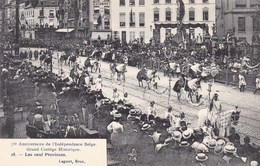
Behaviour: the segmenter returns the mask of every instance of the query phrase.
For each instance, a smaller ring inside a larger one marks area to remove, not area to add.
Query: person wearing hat
[[[187,141],[190,145],[193,141],[194,143],[193,129],[189,128],[187,130],[183,131],[182,136],[181,142],[182,141]]]
[[[173,131],[172,134],[172,138],[178,143],[180,143],[182,138],[182,133],[179,131]]]
[[[131,109],[129,112],[128,116],[127,117],[127,121],[132,122],[133,121],[137,121],[138,119],[139,114],[140,116],[140,112],[139,111],[135,109]]]
[[[260,74],[258,75],[257,76],[255,81],[256,85],[254,92],[255,95],[257,91],[260,90]]]
[[[119,114],[115,114],[114,119],[107,127],[108,132],[111,133],[111,137],[110,138],[112,146],[115,148],[115,154],[118,156],[122,154],[122,151],[124,147],[125,144],[126,146],[126,140],[124,132],[124,127],[120,122],[120,120],[122,116],[122,114],[118,113]]]

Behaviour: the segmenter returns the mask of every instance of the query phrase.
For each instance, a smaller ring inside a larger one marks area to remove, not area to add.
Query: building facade
[[[129,42],[134,39],[143,38],[145,42],[149,42],[152,37],[157,37],[160,42],[164,42],[167,36],[172,34],[173,35],[177,33],[177,28],[180,23],[178,19],[177,19],[180,6],[180,0],[114,0],[111,3],[111,8],[116,10],[111,11],[112,22],[112,26],[113,34],[118,35],[121,40]],[[207,26],[210,34],[212,35],[212,27],[215,22],[215,0],[183,0],[184,8],[185,12],[182,21],[182,25],[186,25],[185,26],[186,33],[190,34],[194,38],[200,34],[202,37],[206,33],[204,28],[200,28],[203,26]],[[196,27],[196,24],[200,24],[200,26]]]
[[[70,29],[69,33],[70,32],[73,32],[74,36],[80,38],[84,38],[87,36],[89,29],[89,19],[90,7],[89,9],[90,0],[60,0],[58,6],[59,6],[58,11],[59,26],[60,30],[57,31],[67,33],[65,29]]]
[[[21,35],[23,38],[27,38],[34,39],[38,37],[42,37],[52,31],[53,31],[58,28],[59,24],[56,14],[58,7],[58,0],[53,0],[49,1],[45,0],[40,0],[35,6],[31,3],[25,3],[27,2],[20,3],[19,14],[20,25]]]
[[[258,0],[220,0],[221,8],[222,6],[220,14],[222,17],[219,18],[217,22],[217,28],[218,36],[226,37],[227,33],[231,31],[239,40],[245,40],[249,43],[252,43],[253,35],[257,33],[259,37],[259,25],[260,19],[259,17],[255,17],[260,11],[260,1]]]
[[[100,39],[103,40],[107,40],[109,37],[111,40],[111,35],[112,29],[111,31],[112,26],[111,11],[112,8],[111,3],[115,2],[113,1],[115,0],[109,1],[111,0],[90,0],[90,9],[89,13],[90,19],[89,18],[90,26],[90,36],[89,36],[91,40],[96,40]]]
[[[112,1],[111,2],[111,8],[113,9],[111,12],[111,17],[113,18],[112,22],[113,38],[118,38],[123,42],[128,42],[132,41],[136,39],[141,39],[145,42],[148,43],[151,38],[152,38],[153,34],[153,20],[151,10],[152,4],[150,1],[144,0],[114,0]]]

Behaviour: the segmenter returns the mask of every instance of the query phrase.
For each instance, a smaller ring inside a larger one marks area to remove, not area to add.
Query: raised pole
[[[15,55],[18,56],[19,54],[19,42],[20,44],[19,40],[20,38],[20,34],[19,19],[19,8],[20,0],[16,0],[15,11],[16,12],[15,15],[15,21],[16,19],[15,24]]]
[[[3,4],[0,3],[0,23],[2,26],[1,25],[0,36],[0,118],[4,116],[3,107],[3,81],[2,76],[3,60],[3,43],[4,37],[3,39],[5,26],[5,20],[4,22],[5,17],[4,13]]]

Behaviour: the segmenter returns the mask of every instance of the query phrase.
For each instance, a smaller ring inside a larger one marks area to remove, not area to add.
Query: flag
[[[102,22],[101,17],[101,16],[100,14],[97,20],[98,26],[100,26]]]
[[[179,4],[178,15],[177,20],[181,22],[185,14],[185,8],[184,4],[182,0],[178,0]]]
[[[130,18],[130,23],[133,23],[133,14],[132,9],[131,7]]]

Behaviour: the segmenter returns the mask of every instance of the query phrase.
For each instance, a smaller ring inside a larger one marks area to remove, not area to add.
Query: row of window
[[[136,19],[135,12],[130,12],[129,15],[129,26],[131,27],[135,27],[136,25]],[[144,12],[140,12],[139,15],[139,27],[144,27],[145,25],[145,14]],[[120,13],[119,19],[120,21],[120,27],[125,27],[126,25],[126,14],[124,13]],[[166,10],[165,13],[165,20],[168,21],[172,21],[172,14],[170,10]],[[209,19],[209,14],[208,10],[203,10],[203,21],[208,21]],[[195,11],[191,10],[193,11],[189,11],[189,21],[195,21]],[[154,13],[154,21],[159,21],[160,15],[158,10],[155,10]]]
[[[160,0],[153,0],[153,3],[156,4],[160,4],[162,1],[166,2],[165,3],[165,4],[178,3],[179,3],[179,0],[162,0],[161,1],[160,3]],[[126,4],[125,0],[120,0],[119,3],[120,6],[125,6]],[[130,5],[134,6],[136,3],[135,1],[137,0],[129,0],[129,5]],[[138,5],[145,5],[145,0],[139,0]],[[189,3],[195,3],[195,0],[189,0]],[[202,0],[202,3],[208,3],[208,0]]]
[[[129,18],[129,26],[131,27],[135,27],[136,25],[135,13],[133,12],[131,13],[130,11]],[[139,15],[139,25],[140,27],[144,27],[145,25],[145,14],[144,12],[140,12]],[[124,13],[120,13],[120,17],[119,15],[120,19],[119,19],[120,21],[120,27],[125,27],[126,25],[126,14]]]
[[[27,10],[25,11],[20,13],[20,15],[22,15],[26,17],[34,17],[34,10]],[[49,10],[49,16],[50,18],[54,18],[55,17],[54,10]],[[44,10],[39,10],[39,14],[40,16],[44,16]]]
[[[108,6],[104,6],[104,14],[110,15],[110,7]],[[98,6],[94,6],[94,14],[99,14],[100,12],[100,7]]]
[[[245,32],[246,30],[246,17],[238,17],[238,25],[237,23],[238,27],[238,32]],[[256,19],[259,19],[254,17],[252,21],[253,21],[253,25],[252,23],[253,27],[253,31],[258,31],[259,27],[259,21]]]
[[[130,31],[129,35],[130,33],[129,38],[129,40],[132,41],[136,39],[137,39],[136,36],[136,32],[134,31]],[[139,34],[139,38],[141,38],[145,39],[145,31],[140,31]]]
[[[209,19],[209,13],[208,9],[203,9],[202,13],[202,17],[203,21],[208,21]],[[165,13],[165,20],[168,21],[172,21],[172,14],[171,10],[166,10]],[[189,21],[195,21],[195,10],[191,9],[189,11]],[[159,10],[154,10],[154,21],[160,21],[160,15]],[[177,17],[178,15],[178,10],[176,16]]]
[[[246,8],[247,6],[247,0],[239,0],[235,2],[235,7],[238,8]],[[260,1],[258,0],[250,0],[250,7],[254,8],[255,7],[260,7]],[[230,5],[230,4],[232,0],[226,0],[226,9],[229,9]]]

